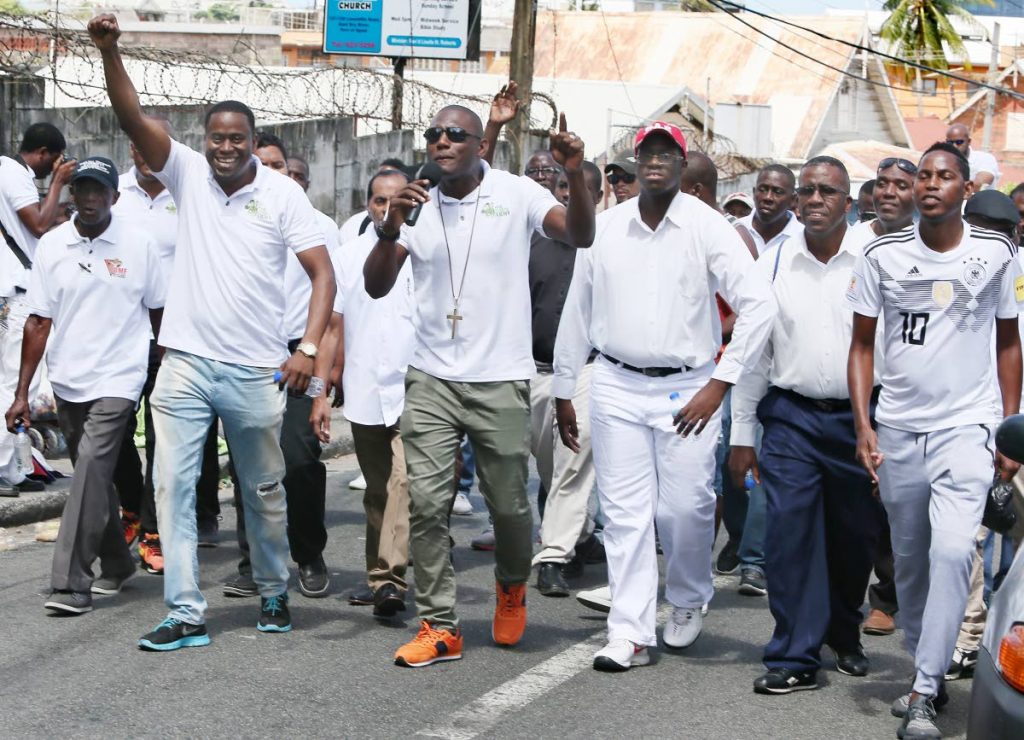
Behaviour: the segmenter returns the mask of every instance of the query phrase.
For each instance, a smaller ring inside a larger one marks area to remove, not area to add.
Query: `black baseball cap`
[[[87,157],[77,163],[70,181],[71,183],[87,178],[96,180],[116,191],[119,185],[119,174],[115,165],[110,159],[103,157]]]
[[[618,154],[613,160],[605,166],[604,171],[607,175],[614,168],[619,168],[629,175],[636,175],[636,161],[633,152],[626,150]]]
[[[1009,226],[1016,225],[1020,220],[1020,215],[1012,199],[1000,191],[991,189],[980,191],[967,200],[964,210],[964,216],[975,215],[995,221],[1005,222]]]

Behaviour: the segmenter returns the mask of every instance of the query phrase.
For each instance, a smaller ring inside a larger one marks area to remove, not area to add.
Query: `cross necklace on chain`
[[[451,340],[456,338],[458,322],[465,318],[459,311],[459,305],[463,291],[469,261],[472,249],[476,220],[481,195],[478,191],[474,210],[467,252],[459,285],[458,292],[455,291],[452,256],[441,206],[442,195],[439,188],[437,201],[448,260],[449,274],[453,307],[451,312],[445,316],[452,324]]]

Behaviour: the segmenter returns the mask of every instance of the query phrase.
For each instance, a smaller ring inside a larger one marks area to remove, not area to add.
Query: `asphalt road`
[[[344,597],[361,580],[362,525],[361,498],[345,484],[356,475],[354,457],[329,460],[328,518],[330,537],[326,556],[332,571],[332,595],[312,601],[292,592],[293,633],[271,636],[256,632],[257,600],[223,598],[217,586],[235,570],[234,511],[225,506],[220,548],[201,551],[203,588],[210,603],[208,622],[213,642],[209,647],[158,655],[137,650],[136,640],[163,618],[161,578],[141,573],[116,597],[96,597],[94,612],[80,617],[50,617],[43,610],[53,545],[33,541],[35,526],[5,533],[6,551],[0,553],[0,736],[15,737],[397,737],[406,736],[523,738],[632,737],[733,738],[893,738],[898,722],[887,712],[890,701],[907,687],[912,666],[895,637],[865,637],[873,668],[868,678],[844,677],[827,664],[822,689],[777,698],[753,695],[750,682],[760,673],[760,651],[772,628],[765,599],[737,595],[735,577],[717,577],[718,590],[699,641],[683,654],[657,650],[654,664],[622,674],[599,674],[590,668],[591,654],[603,644],[603,619],[569,599],[544,599],[531,587],[529,627],[520,646],[500,650],[489,640],[493,597],[492,557],[469,549],[469,539],[487,523],[484,513],[454,519],[460,608],[465,636],[464,660],[413,670],[394,667],[390,655],[415,632],[416,621],[410,611],[403,622],[379,623],[366,607],[350,607]],[[950,684],[951,703],[939,718],[947,738],[964,736],[970,681]],[[604,567],[589,566],[578,588],[604,584]],[[482,513],[483,499],[474,494],[473,504]]]

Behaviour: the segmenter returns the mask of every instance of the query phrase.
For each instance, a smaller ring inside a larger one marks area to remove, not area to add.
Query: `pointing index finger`
[[[567,132],[567,124],[566,117],[563,111],[559,116],[559,132],[563,133]]]

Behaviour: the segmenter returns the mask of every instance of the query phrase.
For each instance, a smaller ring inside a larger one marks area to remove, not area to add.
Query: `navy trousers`
[[[852,413],[849,409],[825,410],[792,393],[771,388],[757,409],[764,432],[759,464],[767,498],[765,556],[769,606],[775,621],[774,633],[764,652],[765,667],[811,670],[819,669],[821,645],[826,644],[840,652],[852,651],[860,644],[861,609],[872,568],[872,557],[883,514],[881,503],[873,497],[871,480],[855,458],[856,439]]]

